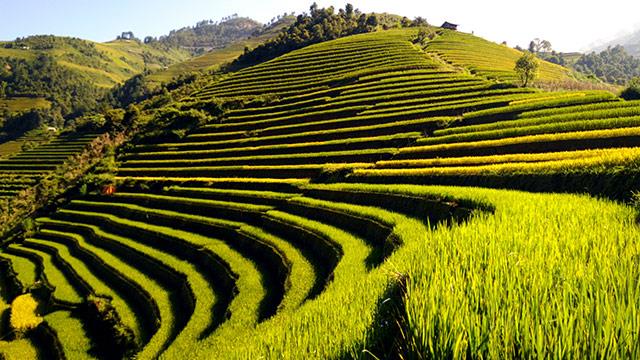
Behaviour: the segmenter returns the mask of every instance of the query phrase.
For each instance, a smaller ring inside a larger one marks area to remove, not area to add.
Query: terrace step
[[[275,145],[255,147],[231,147],[211,150],[206,143],[198,145],[193,144],[178,147],[171,144],[165,144],[152,146],[138,147],[131,154],[123,156],[122,160],[163,159],[196,159],[204,156],[231,157],[259,155],[271,155],[339,151],[360,150],[380,148],[394,148],[406,146],[412,143],[423,135],[416,132],[394,134],[390,136],[381,136],[330,141],[280,145]]]
[[[224,178],[237,177],[245,177],[284,178],[288,179],[295,178],[305,179],[308,178],[315,178],[327,171],[344,171],[355,168],[364,168],[372,166],[370,163],[346,163],[342,164],[332,164],[328,167],[323,165],[284,165],[262,166],[228,166],[206,167],[185,167],[141,168],[123,167],[119,169],[118,176],[122,177],[131,176],[153,177],[155,176],[178,177],[220,177]]]
[[[179,244],[185,245],[190,243],[207,241],[166,227],[149,225],[112,215],[85,211],[63,209],[56,213],[56,218],[73,221],[102,229],[109,229],[108,233],[103,230],[102,239],[111,242],[113,251],[119,251],[133,261],[148,274],[164,284],[173,294],[173,305],[176,316],[173,324],[175,328],[175,336],[167,346],[178,346],[187,339],[201,336],[209,332],[224,320],[216,306],[217,299],[215,291],[212,287],[210,267],[202,269],[198,261],[200,257],[194,255],[196,249],[185,246],[175,246]],[[183,250],[179,253],[174,253],[170,250]],[[136,240],[132,240],[127,236],[133,236]]]
[[[118,203],[118,198],[104,202],[73,201],[68,208],[73,210],[108,214],[152,225],[159,227],[170,225],[176,231],[171,235],[164,233],[160,234],[137,230],[137,236],[150,242],[155,238],[162,238],[175,244],[166,250],[205,267],[213,267],[209,272],[213,283],[228,283],[225,289],[220,289],[219,293],[234,293],[230,285],[236,280],[231,277],[227,279],[220,279],[225,268],[215,268],[212,263],[221,255],[208,254],[205,258],[201,247],[210,247],[213,242],[223,243],[231,249],[226,251],[226,257],[216,261],[226,264],[239,262],[233,258],[245,258],[254,262],[265,284],[265,298],[261,301],[259,319],[267,318],[274,314],[284,294],[289,272],[289,266],[285,255],[271,244],[263,242],[249,234],[239,232],[240,227],[246,225],[218,219],[210,215],[199,216],[164,210],[171,207],[171,200],[164,198],[164,203],[158,200],[152,204],[146,203],[142,206],[136,204],[135,198],[128,198],[129,202]],[[190,234],[191,240],[187,243],[177,237],[179,233],[185,235]],[[183,247],[192,247],[194,254],[190,255]],[[203,213],[211,214],[210,210]],[[200,237],[200,243],[195,242]],[[228,272],[234,271],[232,267]]]
[[[25,241],[18,249],[29,252],[40,258],[42,268],[41,275],[55,288],[53,295],[56,300],[69,304],[78,304],[82,303],[91,290],[81,278],[74,273],[70,265],[63,259],[49,249],[41,247],[36,244]]]
[[[63,259],[67,262],[77,278],[81,279],[80,281],[85,283],[91,294],[103,297],[109,298],[111,303],[120,317],[124,325],[133,331],[135,337],[139,342],[148,340],[148,336],[145,336],[142,322],[136,314],[136,304],[124,296],[120,296],[117,285],[110,285],[109,279],[101,275],[100,271],[94,270],[96,266],[89,262],[85,263],[79,250],[68,244],[69,240],[65,242],[64,237],[71,235],[49,230],[40,230],[35,237],[25,240],[24,244],[33,247],[38,247],[51,253],[56,253],[55,257],[59,257]]]
[[[135,303],[136,314],[144,314],[139,318],[144,321],[145,337],[141,338],[143,347],[138,356],[143,357],[151,357],[159,355],[162,351],[168,347],[181,328],[178,315],[173,312],[178,310],[180,306],[174,304],[176,296],[165,287],[166,279],[156,279],[147,275],[148,269],[138,269],[147,266],[136,257],[131,256],[132,251],[118,244],[119,238],[102,231],[99,227],[75,222],[55,219],[42,218],[37,220],[44,229],[53,232],[54,236],[46,238],[66,244],[71,248],[88,264],[124,297],[128,298],[131,303]]]
[[[95,359],[93,342],[85,330],[85,325],[81,320],[68,311],[57,311],[48,314],[44,317],[46,322],[52,330],[60,344],[62,352],[67,359]]]
[[[396,153],[396,149],[377,149],[375,150],[341,151],[334,152],[302,154],[280,155],[271,155],[233,158],[205,158],[197,160],[132,160],[124,162],[124,166],[128,168],[151,168],[173,166],[177,167],[224,166],[239,166],[243,165],[256,166],[297,165],[339,163],[370,163],[379,161],[389,159]]]
[[[411,132],[431,133],[439,127],[441,123],[449,122],[454,120],[454,118],[427,118],[423,119],[409,120],[377,123],[371,125],[341,128],[335,129],[304,132],[297,132],[292,134],[274,135],[268,134],[273,131],[269,128],[253,132],[250,137],[244,136],[237,139],[231,139],[224,141],[208,141],[206,136],[199,136],[197,140],[203,140],[202,142],[180,143],[185,145],[177,145],[178,148],[189,148],[199,145],[205,145],[209,150],[230,148],[232,146],[258,146],[312,142],[328,141],[393,135]],[[278,128],[272,129],[278,131]]]
[[[517,153],[538,153],[564,151],[571,151],[602,148],[631,147],[640,146],[639,128],[622,128],[624,129],[602,130],[525,136],[495,140],[488,140],[473,142],[466,142],[450,144],[420,146],[401,149],[394,159],[414,159],[444,157],[483,156]]]

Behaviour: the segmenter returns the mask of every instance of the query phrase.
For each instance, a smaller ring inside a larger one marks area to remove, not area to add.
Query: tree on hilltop
[[[515,71],[521,81],[522,81],[523,87],[526,87],[537,78],[539,65],[539,61],[534,54],[530,52],[526,52],[522,57],[517,60],[515,67]]]
[[[352,4],[348,3],[347,3],[345,7],[345,14],[346,18],[352,18],[354,13],[354,8]]]
[[[551,43],[547,40],[542,40],[538,38],[536,38],[530,42],[529,47],[529,51],[532,53],[537,54],[541,52],[550,52],[552,51],[552,47]]]

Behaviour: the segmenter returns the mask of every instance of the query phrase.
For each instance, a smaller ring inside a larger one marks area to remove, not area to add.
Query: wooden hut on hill
[[[457,29],[458,25],[445,21],[441,26],[441,28],[457,31]]]

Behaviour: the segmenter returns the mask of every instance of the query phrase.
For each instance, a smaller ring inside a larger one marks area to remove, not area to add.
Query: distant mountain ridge
[[[591,50],[596,51],[601,51],[605,49],[610,46],[613,47],[616,45],[622,45],[628,53],[635,57],[640,57],[640,28],[634,32],[617,38],[613,40],[609,41],[602,45],[596,46]]]
[[[210,50],[224,47],[236,41],[247,38],[264,28],[262,24],[250,18],[244,17],[240,17],[235,14],[216,22],[209,20],[205,20],[198,22],[194,27],[184,27],[180,29],[170,31],[168,35],[162,36],[157,39],[149,37],[145,38],[145,43],[158,42],[167,46],[179,47],[190,51],[195,55],[201,54]]]

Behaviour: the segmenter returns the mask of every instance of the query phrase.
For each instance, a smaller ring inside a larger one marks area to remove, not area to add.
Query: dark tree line
[[[295,22],[276,37],[259,46],[252,50],[245,48],[245,53],[232,63],[231,68],[240,68],[275,58],[288,52],[313,44],[355,34],[374,31],[378,27],[379,21],[375,14],[365,14],[354,8],[351,4],[347,4],[344,9],[339,9],[337,13],[333,7],[320,8],[314,3],[310,8],[309,12],[298,15]]]

